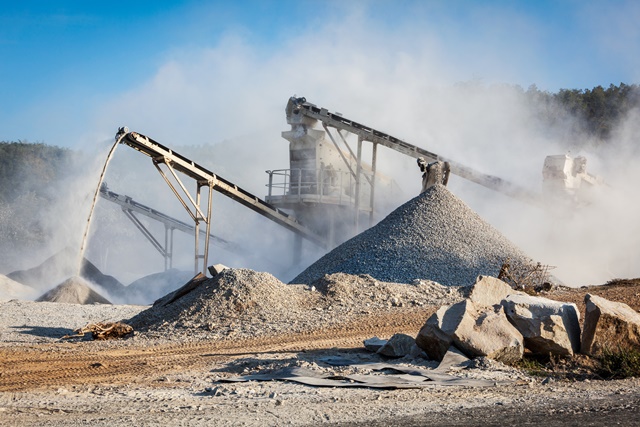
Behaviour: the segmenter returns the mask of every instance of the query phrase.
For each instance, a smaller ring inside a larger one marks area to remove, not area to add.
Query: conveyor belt
[[[320,121],[328,126],[354,134],[366,141],[382,145],[406,155],[416,158],[424,157],[430,161],[438,161],[449,162],[451,173],[488,188],[497,191],[514,198],[529,202],[538,203],[540,196],[536,193],[498,177],[482,173],[461,164],[392,136],[344,117],[339,114],[332,113],[311,103],[307,102],[305,98],[297,98],[293,97],[288,101],[293,104],[291,109],[293,114],[300,114]]]
[[[117,136],[121,142],[152,158],[157,163],[165,163],[170,164],[172,168],[190,177],[199,182],[212,183],[213,190],[217,191],[286,228],[323,247],[327,245],[325,239],[303,225],[294,218],[272,205],[185,157],[144,135],[134,132],[127,132],[126,134]]]
[[[104,185],[100,189],[100,196],[103,198],[121,206],[123,210],[135,212],[160,222],[169,228],[181,231],[185,233],[192,234],[195,228],[194,226],[179,220],[133,200],[130,196],[121,195],[110,190]],[[218,245],[229,249],[233,244],[226,240],[217,236],[211,235],[211,237]],[[204,234],[204,229],[199,232]]]

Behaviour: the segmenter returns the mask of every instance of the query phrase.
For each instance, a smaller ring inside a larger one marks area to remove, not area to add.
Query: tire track
[[[90,349],[90,342],[81,346],[48,344],[26,348],[0,348],[0,391],[23,391],[83,384],[153,383],[159,372],[163,374],[206,368],[215,360],[232,360],[247,354],[278,352],[295,352],[336,347],[347,348],[362,347],[362,341],[374,335],[387,336],[401,332],[415,335],[426,319],[425,310],[365,317],[337,327],[323,328],[302,333],[262,336],[238,340],[153,345],[143,344],[139,346],[122,348]]]

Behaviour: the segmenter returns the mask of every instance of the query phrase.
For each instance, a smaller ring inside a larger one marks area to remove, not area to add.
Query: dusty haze
[[[297,94],[320,106],[477,169],[540,192],[544,157],[548,154],[586,155],[589,172],[603,176],[609,185],[593,205],[559,218],[453,176],[449,184],[452,191],[537,261],[557,267],[554,273],[568,285],[600,284],[615,277],[640,277],[638,232],[637,159],[638,111],[634,111],[618,126],[606,148],[589,143],[569,132],[574,123],[566,121],[550,129],[535,118],[535,107],[526,103],[511,84],[526,75],[532,83],[547,70],[536,70],[534,55],[527,67],[504,62],[509,53],[520,52],[519,64],[527,64],[526,49],[514,43],[492,48],[493,35],[458,53],[445,50],[441,35],[408,26],[399,32],[371,21],[363,11],[354,10],[335,20],[303,31],[279,49],[261,49],[249,43],[242,35],[231,33],[214,46],[172,51],[149,80],[125,93],[116,94],[95,111],[91,131],[85,135],[87,163],[79,171],[79,178],[65,183],[60,203],[47,211],[56,235],[50,250],[78,243],[98,173],[118,126],[126,125],[189,157],[190,146],[212,146],[195,152],[212,152],[209,157],[192,159],[257,195],[265,197],[268,169],[288,168],[288,143],[279,136],[286,126],[284,110],[288,97]],[[247,248],[243,256],[213,248],[209,262],[269,271],[286,282],[306,266],[290,267],[292,235],[282,228],[215,193],[214,198],[214,232]],[[99,204],[87,257],[101,269],[127,283],[163,268],[162,259],[115,207],[102,200]],[[109,189],[188,222],[188,217],[155,170],[149,158],[123,146],[118,148],[106,177]],[[394,178],[404,191],[394,202],[397,206],[420,192],[420,174],[414,160],[381,147],[378,155],[380,171]],[[175,268],[193,269],[191,238],[176,232]],[[467,75],[464,55],[483,57],[483,76]],[[305,263],[310,263],[321,255],[306,244]]]

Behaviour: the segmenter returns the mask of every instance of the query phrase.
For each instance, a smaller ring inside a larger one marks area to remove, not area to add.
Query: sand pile
[[[37,299],[37,301],[43,301],[63,303],[82,304],[93,304],[97,303],[102,304],[112,304],[108,300],[92,289],[86,281],[80,277],[75,276],[66,280]]]
[[[31,287],[25,285],[21,283],[15,281],[11,279],[6,276],[0,274],[0,300],[10,300],[14,299],[25,300],[30,300],[34,298],[38,295],[38,291]]]
[[[512,266],[521,266],[533,263],[525,254],[445,187],[437,184],[398,208],[375,226],[347,241],[318,260],[289,283],[312,283],[326,274],[341,272],[356,275],[367,274],[380,281],[403,283],[411,283],[416,279],[427,279],[449,286],[464,286],[473,284],[478,275],[498,276],[502,263],[509,259]]]

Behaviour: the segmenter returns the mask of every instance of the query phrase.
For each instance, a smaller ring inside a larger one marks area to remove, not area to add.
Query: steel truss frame
[[[195,229],[195,244],[194,271],[206,275],[209,251],[209,243],[211,227],[212,203],[213,190],[215,190],[301,236],[324,248],[328,247],[326,239],[306,227],[294,218],[277,208],[174,151],[141,134],[134,132],[129,132],[126,127],[121,127],[116,135],[116,140],[152,158],[153,164],[179,201],[194,221]],[[196,180],[196,193],[194,198],[190,193],[180,178],[177,172]],[[201,251],[200,234],[201,222],[206,225],[204,248]],[[200,190],[204,187],[208,187],[206,209],[202,205],[202,195]],[[165,166],[169,174],[160,167],[161,163]]]

